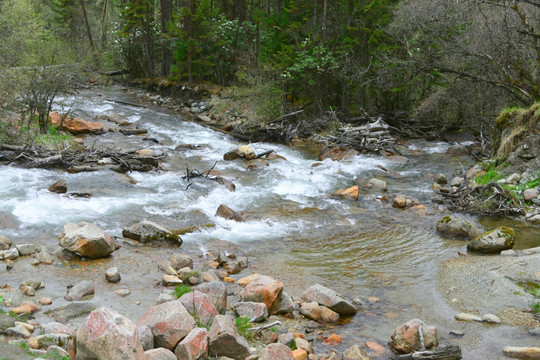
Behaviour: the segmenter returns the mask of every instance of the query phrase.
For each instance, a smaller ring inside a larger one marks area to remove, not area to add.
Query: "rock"
[[[18,248],[12,248],[6,250],[0,251],[0,259],[14,260],[18,258],[19,257],[19,253],[17,249]]]
[[[51,322],[42,326],[42,333],[45,334],[64,334],[69,335],[74,337],[75,335],[75,331],[71,328],[68,326],[58,322]]]
[[[36,245],[34,244],[17,244],[19,245],[15,245],[15,246],[19,253],[19,256],[26,256],[34,254],[36,251]]]
[[[515,237],[514,230],[508,227],[503,226],[487,232],[481,235],[474,238],[467,246],[468,250],[480,252],[485,253],[498,253],[504,250],[511,249],[514,245],[515,241]]]
[[[356,313],[356,307],[346,300],[339,294],[335,291],[318,284],[315,284],[306,289],[302,296],[305,299],[309,302],[315,301],[319,304],[327,307],[341,315],[352,315]]]
[[[23,282],[22,282],[19,287],[19,288],[26,287],[30,287],[36,290],[40,289],[42,285],[41,281],[32,280],[28,280]]]
[[[308,353],[303,349],[296,349],[292,351],[292,353],[294,360],[307,360],[308,358]]]
[[[114,293],[122,297],[126,297],[127,296],[131,293],[129,289],[118,289],[114,291]]]
[[[338,335],[334,334],[331,334],[329,337],[324,339],[323,342],[326,345],[334,346],[339,344],[343,341],[341,339]]]
[[[276,314],[280,303],[283,287],[283,283],[267,276],[260,275],[253,278],[245,288],[245,289],[240,295],[243,299],[243,301],[262,302],[266,304],[269,315]]]
[[[516,184],[521,180],[521,176],[519,174],[515,173],[512,174],[505,178],[506,182],[509,184],[515,185]]]
[[[376,191],[383,191],[381,192],[387,191],[387,185],[385,181],[374,178],[369,179],[367,178],[359,177],[355,179],[356,184],[357,183],[362,187],[368,189],[372,189]]]
[[[15,326],[15,319],[7,314],[1,313],[0,314],[0,333],[6,329]]]
[[[39,301],[40,304],[43,305],[51,305],[52,303],[52,299],[50,298],[41,298]]]
[[[215,316],[219,314],[218,310],[217,310],[212,301],[210,296],[197,290],[194,290],[181,296],[179,299],[189,313],[197,319],[201,324],[206,325],[210,324]]]
[[[12,244],[12,243],[6,236],[2,235],[0,235],[0,250],[6,250],[10,248]]]
[[[472,238],[481,234],[482,233],[480,229],[476,227],[473,223],[460,217],[453,215],[447,215],[440,220],[437,224],[437,231],[447,236],[454,238]]]
[[[290,360],[294,359],[292,350],[288,347],[282,344],[278,343],[274,343],[267,346],[262,350],[258,360]]]
[[[66,295],[64,298],[69,301],[73,301],[82,299],[85,296],[94,294],[94,286],[92,282],[87,280],[84,280],[76,285],[69,289],[68,290]]]
[[[251,355],[246,339],[239,335],[236,328],[234,318],[226,315],[217,315],[214,319],[209,334],[209,354],[211,357],[216,356],[226,356],[238,360],[242,360]]]
[[[117,267],[113,267],[106,270],[105,275],[106,280],[111,283],[116,283],[120,281],[121,279],[121,277]]]
[[[176,253],[171,255],[168,259],[169,262],[170,260],[171,266],[172,268],[178,271],[179,270],[185,268],[193,268],[193,259],[188,255],[182,253],[180,254]]]
[[[375,358],[376,357],[382,355],[386,352],[386,348],[378,343],[376,342],[370,341],[365,343],[365,346],[370,349],[374,351]]]
[[[204,328],[195,328],[179,343],[174,352],[177,358],[177,359],[190,360],[195,360],[205,358],[208,356],[209,344],[209,332]]]
[[[122,236],[144,243],[154,243],[161,244],[165,242],[175,246],[179,246],[183,243],[179,236],[173,233],[168,229],[163,226],[151,221],[142,221],[127,228],[123,229]]]
[[[35,312],[40,310],[40,308],[36,305],[32,303],[28,302],[24,302],[18,307],[16,307],[11,310],[15,315],[26,314],[32,314]]]
[[[48,188],[48,191],[55,193],[62,194],[67,192],[67,188],[66,181],[62,179],[57,181]]]
[[[246,145],[242,145],[236,149],[230,151],[225,154],[224,153],[223,159],[226,160],[234,160],[239,158],[243,158],[247,160],[251,160],[256,158],[256,155],[254,151],[250,146]]]
[[[295,339],[295,343],[297,348],[305,350],[308,354],[313,354],[314,352],[314,350],[312,346],[308,341],[301,337],[296,337]]]
[[[540,347],[509,347],[511,346],[503,348],[503,354],[510,357],[522,359],[540,359]]]
[[[533,188],[535,189],[528,189],[523,192],[524,199],[527,201],[530,201],[537,198],[539,196],[540,192],[538,188]]]
[[[151,329],[147,326],[143,325],[144,326],[138,326],[136,330],[140,341],[143,348],[146,351],[154,348],[154,340]]]
[[[32,335],[31,334],[22,324],[18,324],[13,327],[10,327],[4,330],[4,335],[12,337],[24,338],[28,338]]]
[[[295,339],[294,335],[290,332],[288,332],[284,334],[280,334],[278,337],[278,342],[283,344],[289,347],[291,347],[292,343]]]
[[[76,360],[87,360],[100,359],[123,360],[125,359],[142,360],[146,359],[143,348],[138,336],[136,325],[130,320],[122,315],[111,309],[101,307],[91,312],[82,325],[77,331],[76,336],[77,353]]]
[[[65,249],[74,253],[77,253],[83,256],[91,258],[101,258],[110,255],[116,248],[111,238],[98,226],[85,222],[80,222],[76,224],[72,223],[65,225],[59,240],[59,245]]]
[[[292,299],[287,293],[283,292],[282,291],[281,299],[277,312],[277,314],[285,314],[293,312],[296,308],[295,304]]]
[[[164,275],[162,279],[162,282],[164,286],[171,287],[183,284],[183,282],[178,276],[170,275]]]
[[[412,319],[398,327],[391,336],[392,341],[391,346],[398,352],[407,354],[418,350],[422,348],[420,333],[420,330],[422,332],[425,348],[430,349],[437,347],[438,345],[437,331],[435,327],[426,325],[422,320],[416,319]]]
[[[20,289],[24,295],[29,296],[35,296],[36,292],[35,293],[35,289],[32,288],[27,286],[22,286],[24,287],[20,287]]]
[[[366,351],[362,349],[359,345],[356,344],[348,348],[343,352],[342,357],[343,360],[369,360],[370,358],[366,352]]]
[[[241,302],[234,305],[233,304],[233,308],[240,317],[247,317],[251,322],[255,322],[262,321],[268,317],[268,313],[266,305],[264,303],[246,302]]]
[[[61,115],[56,112],[51,112],[49,115],[52,125],[60,130],[66,131],[70,133],[75,135],[93,133],[102,133],[104,129],[104,125],[100,123],[86,121],[82,119],[78,118],[73,118],[65,115]]]
[[[459,187],[463,183],[464,179],[465,178],[457,176],[453,178],[450,185],[453,187]]]
[[[447,179],[446,175],[442,174],[437,174],[435,177],[435,182],[440,185],[443,185],[448,183],[448,179]]]
[[[501,321],[496,315],[490,314],[486,314],[482,316],[481,320],[484,322],[492,323],[497,324],[501,323]]]
[[[345,158],[350,158],[355,156],[360,153],[356,150],[352,149],[348,149],[344,147],[340,146],[335,146],[333,147],[327,147],[321,151],[319,156],[319,160],[322,161],[326,159],[330,159],[335,161],[339,161]]]
[[[300,307],[300,311],[302,315],[306,316],[308,318],[318,322],[327,323],[336,323],[339,319],[339,314],[324,306],[319,305],[317,302],[314,301],[309,303],[302,303]]]
[[[467,155],[469,154],[469,150],[464,146],[459,144],[454,144],[449,147],[446,153],[446,154],[455,155]]]
[[[465,313],[461,313],[454,315],[454,317],[456,320],[463,321],[475,321],[479,322],[483,321],[482,318],[482,317],[471,314]]]
[[[338,196],[342,198],[343,199],[353,200],[357,200],[359,196],[359,187],[357,186],[353,186],[351,187],[346,189],[342,189],[338,190],[333,193],[332,192],[332,196]]]
[[[533,336],[540,336],[540,327],[536,327],[536,328],[529,330],[529,334]],[[1,327],[0,325],[0,329],[1,331]]]
[[[540,215],[535,215],[526,219],[528,220],[528,221],[535,225],[540,225]]]
[[[232,220],[236,221],[241,222],[245,220],[243,216],[239,213],[235,211],[223,204],[221,204],[218,208],[215,215],[216,217],[220,217],[224,218],[228,220]]]
[[[46,248],[42,247],[36,255],[35,259],[40,263],[49,265],[53,264],[55,260],[53,256],[48,252]]]
[[[193,289],[209,295],[214,305],[220,313],[221,312],[227,309],[227,286],[220,281],[213,281],[205,283],[193,287]]]
[[[400,195],[398,195],[394,198],[392,206],[396,208],[405,209],[409,208],[413,206],[420,205],[419,200],[412,197]]]
[[[195,321],[185,308],[180,299],[163,303],[152,307],[144,313],[138,323],[138,326],[146,325],[151,329],[156,347],[163,347],[172,351],[183,338],[188,335],[191,330],[196,326]]]
[[[45,355],[45,358],[52,359],[65,359],[66,357],[70,360],[70,356],[69,352],[58,346],[52,345],[47,348],[47,351]]]
[[[146,356],[145,360],[177,360],[177,356],[171,351],[167,349],[163,348],[155,348],[157,349],[152,349],[144,352],[145,356]]]

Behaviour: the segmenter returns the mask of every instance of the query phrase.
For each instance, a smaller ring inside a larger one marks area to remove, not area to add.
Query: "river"
[[[148,129],[148,136],[159,140],[160,145],[112,132],[85,140],[86,144],[98,143],[109,147],[138,148],[143,144],[158,153],[167,153],[166,171],[129,174],[136,184],[121,174],[108,171],[73,174],[58,171],[0,167],[0,218],[6,219],[0,233],[6,235],[16,243],[32,242],[55,250],[63,226],[70,222],[87,221],[99,225],[111,235],[120,237],[123,228],[142,220],[152,220],[175,229],[201,224],[201,230],[183,235],[182,250],[195,255],[204,251],[206,241],[220,239],[236,243],[250,254],[250,271],[271,275],[284,282],[288,293],[298,298],[306,287],[314,283],[324,284],[351,299],[358,298],[365,302],[365,311],[361,311],[349,322],[332,330],[345,340],[337,349],[342,350],[355,343],[375,341],[385,345],[394,328],[415,316],[439,327],[439,336],[448,342],[460,344],[468,359],[501,357],[502,344],[490,338],[503,334],[513,340],[512,327],[476,327],[462,339],[447,335],[450,329],[463,329],[464,325],[453,321],[454,311],[439,292],[437,280],[440,262],[456,256],[458,251],[465,251],[466,242],[444,239],[435,232],[435,224],[442,216],[442,207],[431,202],[433,177],[428,174],[444,173],[449,178],[474,164],[470,157],[445,155],[448,143],[417,141],[407,143],[410,149],[422,150],[420,155],[410,156],[406,164],[379,157],[362,155],[340,162],[325,160],[317,167],[317,154],[307,147],[292,147],[267,143],[251,144],[257,153],[272,149],[287,160],[257,161],[223,161],[223,154],[241,144],[229,136],[187,121],[166,110],[125,105],[111,100],[137,101],[116,88],[100,92],[82,92],[75,98],[66,98],[78,114],[90,119],[102,114],[122,114],[139,127]],[[9,276],[0,275],[14,287],[27,278],[40,277],[57,305],[64,304],[65,285],[84,278],[102,278],[104,269],[117,265],[123,277],[122,283],[133,291],[129,297],[121,300],[113,294],[114,285],[98,283],[94,302],[112,307],[136,321],[144,309],[150,306],[161,289],[153,285],[161,278],[154,262],[177,250],[145,247],[140,251],[126,244],[110,258],[83,263],[60,262],[56,265],[33,267],[21,258]],[[426,206],[427,217],[392,208],[390,202],[381,201],[381,193],[363,193],[358,201],[343,200],[329,195],[336,190],[352,186],[358,176],[379,178],[388,182],[389,193],[413,196]],[[235,193],[207,179],[193,179],[191,185],[183,178],[186,167],[202,171],[212,168],[223,172],[236,186]],[[90,199],[71,198],[49,192],[47,188],[61,177],[67,181],[68,191],[93,193]],[[248,221],[236,222],[216,217],[215,212],[220,204],[249,213]],[[198,148],[173,151],[180,144],[195,144]],[[380,168],[395,171],[393,177]],[[315,343],[315,348],[324,350],[322,343]],[[529,243],[518,243],[517,247],[528,247]]]

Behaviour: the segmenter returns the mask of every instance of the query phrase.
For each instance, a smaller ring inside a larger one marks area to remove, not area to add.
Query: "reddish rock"
[[[60,246],[69,251],[91,258],[101,258],[109,255],[115,250],[115,246],[112,240],[101,228],[96,225],[85,222],[80,222],[76,224],[72,223],[65,225],[59,240]]]
[[[163,348],[158,348],[154,349],[150,349],[152,350],[145,351],[146,360],[177,360],[177,356],[171,351],[167,349]]]
[[[326,345],[337,345],[341,343],[342,342],[341,338],[337,335],[336,334],[332,334],[327,338],[324,339],[323,343]]]
[[[345,189],[341,189],[336,191],[331,195],[341,197],[342,199],[357,200],[359,196],[359,187],[357,186],[352,186],[352,187]]]
[[[263,349],[259,357],[259,360],[290,360],[294,359],[293,353],[291,349],[285,345],[279,343],[275,343],[269,345]]]
[[[376,355],[377,354],[383,354],[386,352],[386,348],[382,345],[381,345],[376,342],[375,342],[369,341],[371,342],[366,342],[365,345],[368,348],[374,351]]]
[[[180,300],[174,300],[152,307],[143,314],[137,325],[140,326],[146,325],[151,329],[156,347],[163,347],[172,351],[183,338],[187,336],[192,329],[195,328],[195,321],[185,308]]]
[[[82,119],[78,118],[74,118],[67,116],[63,116],[56,112],[51,112],[49,115],[52,125],[60,130],[66,131],[70,133],[76,135],[81,134],[96,133],[101,133],[104,129],[104,125],[100,123],[86,121]]]
[[[292,352],[292,353],[294,360],[307,360],[308,358],[308,353],[303,349],[297,349]]]
[[[225,205],[221,204],[218,208],[215,215],[226,219],[228,220],[232,220],[236,221],[241,222],[245,220],[243,216],[239,213],[233,210]]]
[[[336,323],[339,319],[339,314],[328,308],[320,305],[314,301],[309,303],[302,303],[300,309],[301,314],[302,314],[308,318],[318,322],[327,323]]]
[[[241,303],[236,303],[233,307],[237,314],[241,317],[247,317],[252,322],[262,321],[268,317],[268,313],[266,305],[264,303],[246,302],[239,302]]]
[[[193,360],[204,358],[208,357],[208,350],[209,332],[204,328],[195,328],[179,343],[174,352],[178,359]]]
[[[33,303],[28,302],[24,302],[18,307],[16,307],[11,310],[15,315],[26,314],[32,314],[35,312],[41,310],[38,306]]]
[[[76,360],[95,359],[126,360],[126,359],[141,360],[146,360],[143,348],[139,340],[135,324],[127,318],[113,310],[106,308],[100,308],[91,312],[81,327],[77,330],[76,337],[76,341],[77,353]]]
[[[209,325],[214,317],[220,314],[214,305],[210,296],[197,290],[195,290],[181,296],[179,300],[180,300],[186,309],[191,315],[195,317],[204,325]]]
[[[360,153],[356,150],[352,149],[348,149],[340,146],[333,146],[335,147],[330,147],[323,150],[319,156],[319,160],[321,161],[327,159],[327,158],[332,160],[337,161],[344,159],[346,157],[353,157],[359,154]]]
[[[209,334],[209,355],[212,357],[226,356],[238,360],[242,360],[251,355],[246,339],[239,335],[236,328],[234,317],[223,315],[219,315],[214,318]]]
[[[284,284],[268,276],[260,275],[253,278],[246,287],[244,291],[240,294],[244,301],[258,302],[262,302],[266,304],[268,311],[270,315],[276,314],[278,311]]]
[[[225,284],[217,280],[212,281],[208,282],[195,286],[193,289],[209,295],[215,307],[221,312],[227,309],[227,288]]]
[[[407,354],[421,349],[421,342],[420,331],[422,332],[425,348],[428,349],[434,348],[438,346],[437,331],[435,327],[429,326],[419,319],[412,319],[396,328],[391,337],[392,341],[391,346],[398,352]]]
[[[241,286],[246,287],[252,280],[257,278],[258,277],[262,275],[257,273],[256,273],[248,276],[246,276],[237,280],[237,284]]]

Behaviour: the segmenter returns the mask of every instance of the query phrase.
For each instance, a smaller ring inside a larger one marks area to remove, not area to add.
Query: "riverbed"
[[[503,346],[532,346],[531,339],[520,327],[459,323],[454,320],[455,309],[439,288],[440,264],[466,251],[466,242],[442,238],[435,230],[436,222],[445,214],[443,207],[432,202],[433,174],[445,174],[449,179],[475,163],[470,157],[446,155],[449,144],[443,142],[411,141],[405,144],[412,151],[407,163],[382,157],[362,155],[341,161],[317,160],[317,154],[308,147],[261,143],[250,144],[258,154],[271,149],[285,159],[242,161],[223,161],[223,154],[242,144],[229,136],[182,119],[179,115],[162,108],[130,106],[117,101],[136,103],[137,99],[115,88],[79,93],[76,98],[64,98],[81,118],[92,119],[104,114],[122,114],[138,127],[148,129],[147,136],[158,140],[159,144],[112,132],[83,139],[86,145],[139,149],[145,147],[167,155],[162,171],[124,175],[110,171],[70,174],[61,171],[10,167],[0,168],[0,235],[6,235],[15,243],[33,243],[46,246],[51,252],[56,249],[63,226],[70,222],[86,221],[97,224],[124,245],[109,258],[89,261],[62,261],[50,266],[31,266],[29,257],[19,259],[10,273],[0,275],[0,286],[9,283],[14,287],[26,279],[40,280],[46,285],[42,293],[52,296],[55,308],[67,304],[63,297],[67,286],[83,279],[95,279],[96,293],[91,303],[111,307],[136,321],[163,289],[158,284],[162,275],[155,263],[178,251],[184,251],[197,259],[207,250],[205,244],[214,239],[231,241],[250,254],[250,266],[241,275],[257,272],[273,276],[285,283],[285,291],[297,299],[305,288],[317,282],[331,288],[351,299],[361,299],[365,308],[348,322],[331,329],[344,339],[337,349],[342,350],[354,344],[375,341],[385,345],[395,327],[412,318],[418,318],[438,327],[440,337],[446,342],[461,345],[465,359],[501,359]],[[142,220],[151,220],[175,230],[196,226],[199,230],[181,235],[184,243],[180,249],[139,246],[121,241],[122,229]],[[353,186],[356,177],[375,177],[388,182],[388,193],[363,192],[357,202],[330,195],[335,191]],[[390,194],[413,196],[426,206],[426,215],[393,208],[385,198]],[[237,187],[234,192],[208,179],[184,179],[186,168],[202,171],[211,169],[219,171]],[[516,248],[540,246],[540,232],[518,223]],[[65,179],[70,192],[88,192],[94,195],[90,199],[72,198],[50,192],[46,189],[58,179]],[[220,203],[248,214],[247,222],[237,222],[214,216]],[[115,285],[105,283],[103,272],[116,265],[122,275],[122,283]],[[132,294],[120,299],[112,290],[128,287]],[[448,334],[454,328],[466,334],[458,338]],[[321,342],[314,342],[315,349],[327,350]],[[195,145],[176,151],[177,145]],[[41,313],[41,322],[49,321],[47,315]],[[488,227],[495,224],[482,220]]]

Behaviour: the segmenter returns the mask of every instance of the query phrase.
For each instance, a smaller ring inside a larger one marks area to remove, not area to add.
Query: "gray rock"
[[[486,314],[482,316],[482,321],[485,322],[497,324],[501,323],[501,321],[496,315],[490,314]]]
[[[268,317],[268,313],[266,305],[264,303],[246,302],[240,302],[233,305],[233,307],[237,314],[241,317],[246,316],[251,322],[255,322],[262,321]]]
[[[516,184],[521,180],[521,176],[519,174],[515,173],[513,173],[506,178],[506,182],[509,184]]]
[[[0,314],[0,332],[1,332],[8,328],[16,326],[15,325],[15,319],[7,314],[1,313]]]
[[[504,250],[511,249],[514,245],[515,241],[515,237],[514,230],[508,227],[502,226],[501,227],[494,229],[474,238],[467,246],[467,250],[475,251],[483,253],[498,253]]]
[[[472,321],[481,322],[483,321],[482,317],[471,314],[465,313],[459,313],[454,316],[455,319],[461,321]]]
[[[435,182],[438,184],[443,185],[448,183],[448,179],[447,179],[446,175],[442,174],[437,174],[435,177]]]
[[[18,258],[19,257],[19,253],[17,249],[18,248],[10,248],[12,249],[3,250],[2,252],[3,254],[0,258],[2,258],[10,260],[14,260]]]
[[[454,238],[472,238],[481,234],[482,233],[480,229],[470,221],[464,219],[460,217],[453,215],[447,215],[438,222],[436,227],[437,231],[447,236]]]
[[[52,314],[52,319],[63,319],[61,318],[70,319],[77,318],[83,316],[85,316],[95,309],[97,307],[93,304],[88,302],[75,302],[77,303],[72,303],[60,308],[52,309],[45,311],[45,314]]]
[[[30,287],[34,289],[35,290],[39,290],[42,285],[41,281],[33,280],[26,280],[20,284],[19,288],[24,287]]]
[[[295,339],[293,334],[290,332],[288,332],[284,334],[280,334],[278,337],[278,342],[290,347]]]
[[[354,345],[346,349],[342,354],[342,360],[368,360],[370,359],[368,355],[365,350],[364,350],[358,345]]]
[[[193,259],[189,256],[185,254],[178,254],[176,253],[171,255],[168,259],[168,260],[171,264],[172,268],[178,271],[179,270],[185,268],[193,268]]]
[[[73,301],[82,299],[85,296],[94,294],[94,286],[92,282],[87,280],[85,280],[70,288],[72,289],[68,289],[66,296],[64,298],[69,301]]]
[[[540,215],[534,215],[534,216],[527,218],[527,222],[528,221],[535,225],[539,225],[540,223]]]
[[[121,277],[117,267],[113,267],[106,270],[105,275],[106,280],[111,283],[116,283],[120,281],[121,279]]]
[[[4,330],[4,335],[12,337],[24,338],[28,338],[32,335],[31,334],[23,325],[19,324],[15,326],[8,328]]]
[[[319,305],[316,301],[313,301],[309,303],[302,303],[300,309],[301,314],[312,320],[319,322],[326,323],[336,323],[340,318],[339,314],[328,308],[324,306]]]
[[[165,242],[171,245],[178,246],[182,245],[182,241],[178,235],[174,234],[168,229],[161,225],[151,221],[142,221],[123,230],[122,234],[124,237],[139,241],[143,243],[157,243],[161,244]]]
[[[26,256],[34,254],[36,251],[36,245],[34,244],[17,244],[19,245],[15,245],[15,246],[19,252],[19,255],[22,256]]]
[[[529,330],[529,334],[533,336],[540,336],[540,327],[536,327],[536,328]]]
[[[53,256],[48,252],[46,248],[42,247],[36,255],[35,259],[40,263],[49,265],[54,263],[55,260]]]
[[[301,338],[297,338],[296,337],[295,342],[297,348],[305,350],[308,354],[313,354],[314,352],[314,350],[312,346],[306,339]]]
[[[212,282],[203,283],[192,288],[208,295],[209,295],[215,307],[221,312],[227,309],[227,287],[223,282],[219,281],[210,281]]]
[[[64,226],[59,242],[60,246],[69,251],[91,258],[98,258],[105,257],[111,254],[116,248],[111,238],[98,226],[85,222],[80,222],[76,224],[70,223]]]
[[[501,251],[500,256],[509,257],[516,257],[520,255],[515,251],[511,249],[509,250],[507,250]]]
[[[464,178],[462,177],[456,176],[458,177],[454,177],[450,184],[450,186],[455,187],[460,187],[464,180]]]
[[[143,325],[137,327],[137,333],[144,350],[149,350],[154,348],[154,338],[151,329],[147,326]]]
[[[283,292],[282,293],[280,303],[277,312],[277,314],[285,314],[293,312],[296,308],[296,307],[291,297],[287,293]]]
[[[73,336],[75,336],[75,332],[73,329],[66,325],[62,324],[58,322],[51,322],[42,326],[42,333],[45,334],[65,334]]]
[[[177,297],[174,295],[170,294],[166,294],[162,293],[163,294],[159,294],[159,295],[154,304],[154,305],[158,305],[166,302],[171,301],[177,300]]]
[[[319,304],[327,307],[341,315],[354,315],[357,311],[356,307],[346,300],[339,294],[333,290],[330,289],[319,284],[315,284],[306,289],[302,296],[305,299],[309,302],[315,301]]]
[[[467,155],[469,154],[469,150],[464,146],[459,144],[454,144],[449,147],[446,153],[448,154],[455,155]]]
[[[209,337],[209,356],[226,356],[238,360],[242,360],[251,355],[246,339],[239,335],[236,328],[234,318],[226,315],[219,315],[215,317],[210,330]]]
[[[0,250],[6,250],[10,248],[12,244],[12,243],[6,236],[2,235],[0,235]]]

